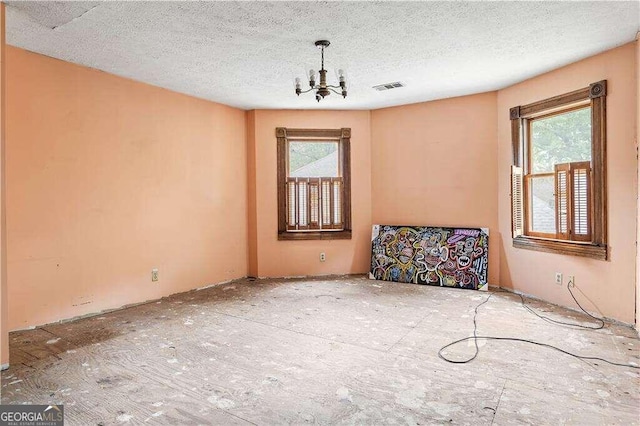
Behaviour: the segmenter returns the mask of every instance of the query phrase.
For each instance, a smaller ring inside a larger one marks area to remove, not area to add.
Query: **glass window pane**
[[[531,173],[540,173],[553,172],[555,164],[566,163],[591,160],[591,107],[585,108],[545,118],[531,120]]]
[[[556,234],[555,211],[554,185],[555,183],[554,176],[543,176],[541,177],[533,177],[529,178],[529,196],[530,200],[529,209],[531,228],[531,232],[549,233]]]
[[[289,167],[288,171],[290,177],[339,177],[338,142],[289,142]]]

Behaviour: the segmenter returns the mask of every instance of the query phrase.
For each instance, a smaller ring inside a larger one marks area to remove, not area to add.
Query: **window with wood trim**
[[[514,247],[603,259],[607,259],[606,224],[606,132],[605,117],[606,81],[600,81],[580,90],[527,105],[511,108],[510,113],[512,128],[513,162],[511,173],[512,230]]]
[[[299,239],[351,239],[350,179],[350,129],[300,129],[276,128],[278,167],[278,238],[282,240]]]

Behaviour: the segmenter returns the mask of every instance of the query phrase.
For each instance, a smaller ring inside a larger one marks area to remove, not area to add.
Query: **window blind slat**
[[[320,203],[319,178],[309,179],[309,229],[320,229],[320,222],[319,218],[320,214]]]
[[[591,214],[590,210],[591,206],[590,201],[590,162],[575,162],[570,165],[571,173],[570,171],[572,191],[572,223],[573,239],[583,241],[591,241]]]
[[[555,188],[556,210],[556,227],[557,233],[556,237],[560,239],[569,239],[570,233],[570,227],[571,203],[570,166],[569,162],[564,164],[556,164],[554,168],[555,176]]]
[[[296,197],[296,186],[295,181],[288,180],[287,185],[287,189],[286,187],[287,195],[287,221],[288,229],[295,229],[296,221],[296,205],[295,201]]]
[[[327,227],[331,225],[331,202],[330,181],[326,179],[321,179],[321,186],[322,208],[322,220],[321,222],[323,227]]]
[[[298,183],[298,229],[305,229],[308,225],[308,205],[307,201],[308,197],[308,181],[299,178]]]
[[[293,230],[343,229],[344,225],[344,220],[342,208],[343,202],[343,178],[287,178],[286,194],[287,228]]]
[[[558,195],[558,221],[559,225],[558,228],[560,232],[564,234],[568,233],[568,221],[567,192],[567,173],[564,171],[559,171],[556,176],[557,176],[557,184],[556,188]]]
[[[332,196],[333,198],[333,225],[336,227],[341,227],[342,223],[342,200],[341,181],[335,179],[332,180],[333,192]]]
[[[512,235],[514,238],[523,234],[524,226],[523,203],[523,168],[513,165],[511,172],[511,185],[512,207]]]

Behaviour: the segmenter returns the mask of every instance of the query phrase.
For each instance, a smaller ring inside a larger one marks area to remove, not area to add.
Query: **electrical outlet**
[[[151,281],[154,282],[158,281],[158,269],[154,268],[151,272]]]
[[[320,255],[320,262],[325,262],[326,260],[326,254],[323,252],[321,252]]]
[[[568,278],[568,285],[572,287],[575,287],[575,276],[571,275],[569,275]]]
[[[563,279],[562,273],[560,272],[556,272],[555,275],[555,283],[559,285],[562,285]]]

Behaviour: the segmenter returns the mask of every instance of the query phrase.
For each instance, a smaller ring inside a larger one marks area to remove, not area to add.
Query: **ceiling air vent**
[[[403,83],[399,82],[391,82],[393,83],[388,83],[375,86],[373,86],[374,89],[378,91],[383,91],[402,87],[406,87]]]

